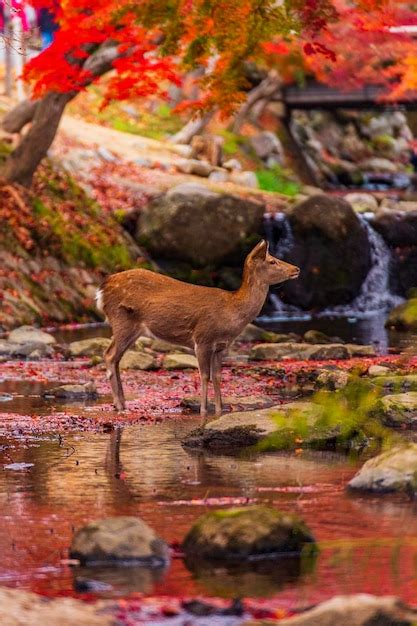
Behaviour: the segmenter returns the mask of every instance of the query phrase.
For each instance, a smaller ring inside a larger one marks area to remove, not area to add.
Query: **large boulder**
[[[391,249],[391,260],[392,266],[391,273],[395,280],[394,286],[402,295],[406,295],[408,290],[417,287],[417,203],[409,203],[416,207],[414,210],[409,209],[406,211],[401,208],[397,210],[386,209],[381,211],[374,216],[371,223],[373,228],[380,234]]]
[[[240,249],[245,243],[248,237],[260,231],[264,212],[263,204],[227,194],[217,193],[199,185],[188,183],[176,186],[165,194],[151,201],[143,210],[140,219],[137,234],[138,239],[157,257],[181,260],[202,266],[216,263]]]
[[[285,300],[304,309],[323,308],[334,305],[349,303],[357,296],[371,266],[370,246],[365,228],[349,203],[340,198],[330,197],[323,194],[311,197],[294,207],[289,218],[294,239],[283,259],[302,268],[298,280],[285,283],[280,289]]]
[[[198,520],[185,537],[182,547],[187,557],[192,559],[199,558],[211,560],[245,560],[255,557],[266,557],[286,552],[296,553],[301,551],[306,544],[314,542],[314,538],[308,528],[298,516],[267,507],[260,506],[243,508],[234,508],[209,512]]]
[[[369,491],[382,492],[404,491],[414,494],[417,490],[417,444],[413,443],[409,443],[396,446],[390,450],[379,455],[367,461],[349,483],[349,488]]]
[[[121,516],[108,518],[91,522],[79,529],[74,535],[70,550],[71,558],[78,559],[82,565],[97,564],[109,564],[129,562],[140,563],[152,565],[165,565],[169,559],[169,548],[143,520],[133,517]]]

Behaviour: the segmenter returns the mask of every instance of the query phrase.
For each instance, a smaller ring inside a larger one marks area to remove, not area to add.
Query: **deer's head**
[[[269,254],[269,245],[265,240],[261,240],[249,254],[245,261],[245,266],[250,273],[255,275],[263,282],[265,282],[269,285],[279,284],[287,280],[294,279],[299,276],[300,270],[298,267],[283,261]]]

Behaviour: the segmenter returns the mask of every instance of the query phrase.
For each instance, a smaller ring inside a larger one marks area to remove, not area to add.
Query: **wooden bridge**
[[[417,110],[417,92],[414,98],[410,99],[405,99],[393,102],[381,100],[386,92],[384,88],[376,86],[366,86],[360,89],[353,91],[344,91],[329,87],[326,85],[318,83],[311,83],[301,87],[292,85],[288,86],[283,89],[283,100],[288,112],[295,109],[302,109],[306,110],[315,109],[334,109],[338,108],[349,109],[379,109],[394,110],[399,108],[410,110]]]

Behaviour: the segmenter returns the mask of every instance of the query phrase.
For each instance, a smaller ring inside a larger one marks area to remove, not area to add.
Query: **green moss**
[[[239,151],[239,149],[247,143],[247,139],[230,131],[226,130],[220,130],[219,133],[224,139],[223,147],[223,151],[227,156],[231,156],[236,155]]]
[[[56,173],[48,163],[39,176],[42,195],[32,196],[31,203],[35,222],[31,235],[40,248],[48,248],[51,254],[71,265],[83,265],[89,268],[111,271],[127,269],[132,266],[133,262],[123,236],[123,232],[118,222],[113,215],[103,212],[97,203],[88,197],[82,188],[66,173]]]
[[[393,309],[389,315],[385,326],[396,328],[400,330],[417,330],[417,297],[411,297],[410,299]]]
[[[10,143],[0,141],[0,164],[4,162],[12,150],[12,147]]]
[[[291,197],[297,195],[300,191],[300,186],[295,182],[289,179],[280,168],[277,167],[273,169],[263,169],[255,171],[258,180],[259,188],[266,191],[280,193]]]

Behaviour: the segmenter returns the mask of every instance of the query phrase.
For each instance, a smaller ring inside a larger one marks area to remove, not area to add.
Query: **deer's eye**
[[[274,260],[270,260],[269,263],[271,265],[275,265],[275,261]]]

